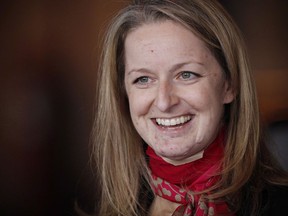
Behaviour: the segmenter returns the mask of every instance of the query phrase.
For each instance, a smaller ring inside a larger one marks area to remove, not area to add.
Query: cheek
[[[182,98],[194,108],[197,110],[205,108],[211,101],[211,95],[210,95],[208,90],[202,87],[200,88],[192,88],[187,91],[186,92],[183,96]]]
[[[146,113],[147,113],[148,109],[149,105],[148,107],[149,101],[148,103],[149,98],[142,95],[135,92],[133,93],[128,93],[128,97],[130,112],[132,118],[134,118],[138,116],[143,115]]]
[[[185,97],[187,102],[194,107],[197,111],[202,112],[208,111],[213,113],[215,112],[219,112],[219,108],[221,111],[223,106],[222,101],[222,95],[219,89],[217,88],[212,88],[208,86],[203,86],[200,88],[194,89],[189,91],[189,93],[187,93]]]

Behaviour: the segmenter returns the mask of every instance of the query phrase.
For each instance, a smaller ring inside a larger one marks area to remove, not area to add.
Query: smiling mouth
[[[179,126],[184,124],[188,122],[192,119],[192,116],[188,115],[189,116],[179,116],[181,117],[166,119],[168,118],[157,118],[155,119],[157,124],[160,126],[166,126],[164,127],[173,126]]]

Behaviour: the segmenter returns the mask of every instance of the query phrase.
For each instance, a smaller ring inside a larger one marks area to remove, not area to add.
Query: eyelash
[[[192,80],[198,77],[200,77],[200,75],[194,72],[188,71],[183,71],[178,74],[177,78],[180,78],[182,80]],[[137,78],[136,78],[133,83],[133,84],[146,85],[150,83],[151,82],[151,78],[148,76],[141,76]],[[183,78],[183,75],[188,75],[189,73],[189,77],[187,78]]]
[[[139,77],[136,79],[135,80],[133,83],[133,84],[137,84],[144,85],[148,83],[150,78],[147,76],[142,76],[140,77]],[[146,81],[144,83],[142,79],[145,79]]]
[[[194,72],[188,71],[183,71],[181,72],[180,72],[178,76],[180,79],[187,80],[191,80],[195,78],[200,77],[200,75]],[[189,77],[187,78],[183,78],[183,75],[186,75],[189,74]]]

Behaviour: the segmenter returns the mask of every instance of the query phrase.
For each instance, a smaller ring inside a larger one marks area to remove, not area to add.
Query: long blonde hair
[[[136,132],[130,117],[127,97],[124,88],[124,43],[127,34],[145,23],[171,20],[179,23],[194,33],[204,41],[222,67],[226,77],[236,96],[233,102],[225,108],[225,119],[227,126],[225,155],[223,166],[222,178],[216,191],[212,194],[212,198],[229,197],[236,203],[235,196],[241,188],[253,179],[259,181],[253,174],[256,168],[260,170],[271,170],[272,161],[262,165],[263,161],[270,157],[268,153],[258,154],[264,151],[262,146],[260,124],[256,93],[244,44],[240,32],[228,14],[217,1],[211,0],[140,0],[133,3],[122,10],[114,19],[107,32],[103,50],[101,67],[99,73],[97,97],[97,107],[93,135],[93,151],[102,189],[100,209],[100,215],[140,215],[139,211],[142,207],[138,200],[141,186],[141,179],[143,178],[149,181],[141,137]],[[271,171],[266,180],[274,183],[281,182]]]

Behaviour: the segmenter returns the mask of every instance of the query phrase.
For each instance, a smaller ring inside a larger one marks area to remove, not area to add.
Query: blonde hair
[[[225,155],[223,166],[222,179],[217,186],[217,190],[211,194],[213,198],[229,197],[235,204],[238,200],[236,194],[249,182],[259,183],[261,179],[254,176],[256,168],[270,174],[263,180],[281,184],[281,178],[275,177],[274,171],[266,172],[271,169],[273,163],[269,160],[270,156],[266,151],[261,139],[260,123],[256,93],[244,44],[240,32],[228,14],[216,0],[158,0],[144,1],[139,0],[124,8],[114,19],[108,30],[104,45],[102,57],[103,61],[99,73],[97,97],[97,106],[95,123],[93,131],[94,152],[102,189],[100,209],[100,215],[140,215],[139,211],[143,207],[138,200],[143,177],[149,182],[149,177],[143,149],[143,142],[135,130],[130,117],[127,97],[124,88],[124,42],[127,34],[145,23],[171,20],[179,23],[190,30],[206,43],[222,67],[226,77],[235,95],[234,101],[225,108],[225,120],[227,125]],[[263,161],[268,161],[264,165]]]

